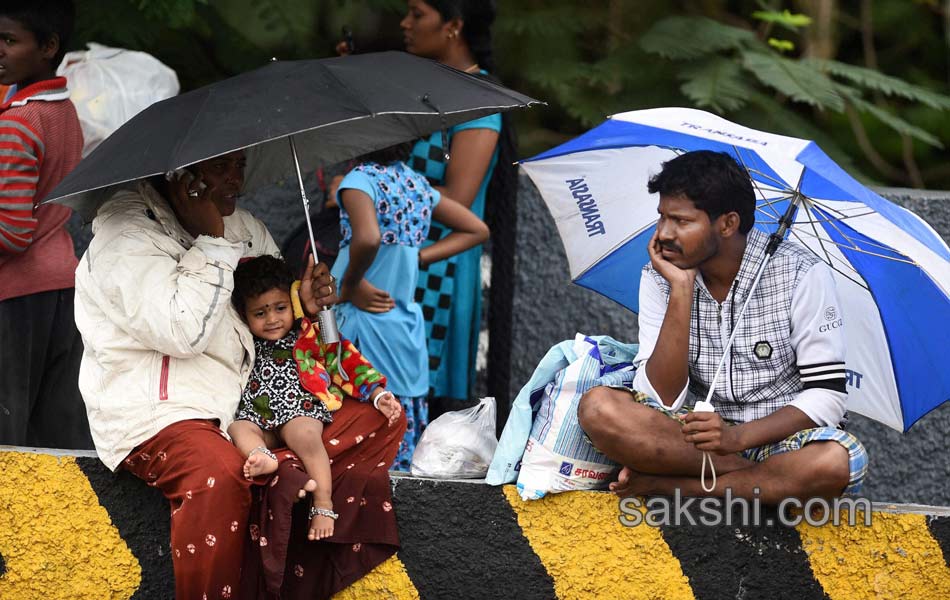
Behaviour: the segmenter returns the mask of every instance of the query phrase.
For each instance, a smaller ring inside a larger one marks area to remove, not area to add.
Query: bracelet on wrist
[[[372,402],[374,408],[379,409],[379,400],[385,395],[391,393],[384,388],[380,388],[374,396],[373,395]]]

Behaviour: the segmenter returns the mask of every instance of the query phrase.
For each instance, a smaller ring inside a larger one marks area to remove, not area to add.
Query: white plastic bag
[[[178,78],[174,71],[147,53],[103,46],[95,43],[88,43],[88,50],[67,53],[56,74],[67,77],[70,98],[76,108],[84,138],[83,157],[87,155],[115,130],[138,113],[157,101],[177,95],[179,88]]]
[[[477,405],[464,410],[448,412],[433,420],[424,431],[413,454],[410,471],[413,476],[448,479],[457,478],[484,478],[498,443],[495,436],[496,416],[496,406],[494,397],[485,397]]]

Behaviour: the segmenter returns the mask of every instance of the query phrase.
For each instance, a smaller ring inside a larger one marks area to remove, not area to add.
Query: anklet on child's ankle
[[[268,457],[272,459],[276,462],[278,460],[276,455],[272,451],[267,448],[263,446],[259,446],[252,449],[248,454],[248,459],[252,456],[257,453],[263,454]]]
[[[331,509],[322,508],[311,506],[309,516],[310,520],[311,519],[318,515],[328,517],[334,520],[338,519],[339,515]]]

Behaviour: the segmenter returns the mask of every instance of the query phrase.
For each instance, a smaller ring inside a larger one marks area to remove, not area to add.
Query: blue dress
[[[426,396],[429,388],[429,373],[424,322],[421,307],[415,300],[415,290],[418,277],[418,253],[429,232],[433,210],[441,196],[425,179],[401,161],[387,166],[374,163],[364,163],[351,170],[341,182],[338,194],[345,189],[357,189],[367,194],[374,201],[381,238],[380,247],[372,264],[363,277],[371,284],[389,293],[395,303],[395,309],[379,314],[366,312],[349,303],[339,303],[335,308],[341,333],[352,341],[375,368],[388,378],[387,388],[400,399],[409,421],[409,427],[396,460],[396,469],[408,471],[411,455],[428,420]],[[341,247],[331,273],[340,281],[349,265],[352,234],[350,218],[338,196],[341,209]]]
[[[446,260],[435,263],[420,271],[416,299],[423,307],[428,346],[430,370],[429,378],[433,396],[468,400],[475,373],[475,362],[481,317],[481,290],[480,267],[482,249],[481,245]],[[410,164],[418,172],[424,174],[433,185],[444,185],[446,165],[440,132],[435,132],[427,139],[419,140],[413,148]],[[448,130],[449,147],[455,134],[468,129],[486,129],[501,132],[502,119],[500,114],[494,114],[454,126]],[[484,219],[487,188],[497,162],[498,150],[496,145],[488,168],[470,208],[478,217]],[[433,223],[426,246],[448,234],[448,230],[437,223]]]

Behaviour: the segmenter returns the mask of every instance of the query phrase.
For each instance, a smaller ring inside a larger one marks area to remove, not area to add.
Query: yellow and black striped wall
[[[512,486],[492,487],[476,482],[445,482],[396,477],[392,482],[402,545],[398,554],[337,598],[450,599],[516,598],[520,600],[567,598],[692,599],[950,599],[950,509],[875,504],[870,526],[758,526],[621,526],[618,499],[607,493],[577,492],[523,503]],[[2,447],[0,461],[0,600],[68,599],[85,600],[174,598],[168,541],[169,507],[159,492],[122,473],[112,474],[90,454],[66,454]]]

